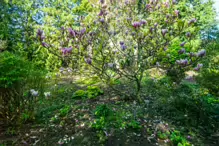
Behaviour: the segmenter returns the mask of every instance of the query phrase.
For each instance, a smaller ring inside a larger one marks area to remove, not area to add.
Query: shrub
[[[96,98],[98,96],[103,94],[103,92],[99,87],[95,86],[89,86],[87,89],[87,97],[90,99]]]
[[[197,78],[198,83],[209,90],[211,94],[213,94],[219,96],[219,70],[215,69],[214,69],[208,68],[210,69],[206,69],[201,72]]]
[[[73,98],[77,98],[81,99],[82,98],[86,98],[93,99],[102,94],[103,94],[103,92],[99,87],[95,86],[88,86],[86,91],[82,90],[78,90],[73,94]]]
[[[105,104],[102,105],[98,106],[97,106],[95,110],[95,116],[100,117],[105,117],[105,118],[111,115],[112,114],[112,110]]]
[[[189,127],[191,126],[196,127],[206,127],[206,133],[208,130],[208,132],[215,129],[215,127],[218,127],[218,122],[216,118],[218,115],[219,104],[217,103],[218,99],[214,96],[208,93],[208,90],[201,87],[199,85],[187,82],[183,82],[178,86],[174,87],[169,91],[168,87],[163,86],[159,86],[160,82],[158,82],[157,85],[152,88],[156,88],[152,91],[155,92],[154,90],[156,90],[156,100],[154,100],[153,105],[150,109],[152,113],[157,112],[157,114],[162,115],[164,118],[169,119],[171,118],[175,123]]]
[[[30,90],[31,89],[36,89],[42,92],[44,85],[44,72],[38,70],[34,65],[23,58],[19,56],[12,54],[8,52],[2,52],[4,53],[0,53],[0,71],[1,69],[0,76],[0,108],[2,108],[0,113],[0,117],[1,117],[8,122],[12,121],[16,121],[16,120],[20,115],[22,113],[27,111],[30,112],[34,110],[34,103],[36,99],[36,98],[31,95]],[[38,91],[35,92],[38,93]]]
[[[77,90],[75,93],[74,91],[73,98],[86,98],[87,96],[87,92],[83,90]]]
[[[187,140],[181,135],[179,131],[175,131],[171,134],[170,138],[174,145],[175,146],[191,146],[191,143],[190,145],[188,141],[187,143]]]

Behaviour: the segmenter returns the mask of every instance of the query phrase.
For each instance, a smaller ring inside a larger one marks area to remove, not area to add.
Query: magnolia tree
[[[114,2],[107,3],[103,0],[100,0],[99,5],[95,6],[95,12],[89,14],[85,19],[81,20],[79,27],[73,30],[72,28],[62,28],[61,31],[64,37],[60,37],[60,43],[61,45],[54,54],[59,54],[58,56],[71,59],[76,57],[78,62],[85,61],[101,79],[110,85],[116,77],[120,77],[131,82],[135,85],[135,91],[132,97],[136,97],[140,101],[142,101],[140,94],[142,87],[142,80],[147,70],[157,67],[166,70],[168,73],[176,69],[176,74],[184,74],[185,71],[192,70],[199,71],[202,65],[197,62],[207,53],[197,45],[195,47],[193,42],[199,38],[199,27],[197,27],[198,19],[191,13],[184,15],[183,16],[179,10],[179,3],[175,0],[165,1],[149,0],[140,14],[138,10],[138,4],[131,0],[118,3]],[[38,36],[43,46],[49,49],[55,47],[51,44],[47,44],[43,33],[40,29],[38,32]],[[174,50],[178,53],[171,53],[172,46],[177,44],[179,49]],[[191,12],[192,6],[185,11]],[[173,62],[172,58],[176,58]]]

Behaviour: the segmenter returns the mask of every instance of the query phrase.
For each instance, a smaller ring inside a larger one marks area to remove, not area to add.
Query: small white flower
[[[36,97],[37,95],[38,97],[38,91],[36,91],[33,89],[30,90],[31,95]]]
[[[49,92],[44,92],[45,97],[47,98],[51,96],[51,93]]]

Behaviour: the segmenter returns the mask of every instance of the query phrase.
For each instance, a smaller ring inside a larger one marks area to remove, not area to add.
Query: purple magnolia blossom
[[[129,0],[125,0],[125,4],[128,5],[129,4]]]
[[[167,19],[171,17],[170,16],[172,15],[168,14],[166,16]]]
[[[203,64],[197,64],[197,67],[194,68],[194,71],[199,71],[203,66]]]
[[[172,0],[172,4],[176,4],[178,2],[176,0]]]
[[[99,22],[100,21],[102,23],[106,22],[105,21],[104,18],[100,18]]]
[[[39,29],[38,29],[37,33],[37,37],[38,35],[39,37],[43,35],[43,30]]]
[[[69,53],[73,52],[72,51],[72,47],[68,47],[70,48],[66,48],[66,51]]]
[[[191,52],[189,54],[190,57],[195,57],[197,55],[195,53]]]
[[[166,47],[165,46],[163,50],[166,51],[167,51],[168,48]]]
[[[152,32],[153,34],[154,28],[151,27],[150,30],[151,34]]]
[[[189,32],[187,32],[186,35],[187,37],[191,37],[191,33]]]
[[[168,31],[168,29],[162,29],[161,32],[164,37],[165,35]]]
[[[189,134],[187,137],[187,139],[191,139],[192,138]]]
[[[184,46],[186,43],[187,42],[183,42],[179,45],[182,47],[184,47]]]
[[[63,55],[69,54],[72,53],[72,47],[68,47],[70,48],[62,48],[61,50]]]
[[[120,45],[124,45],[124,42],[122,41],[120,41]]]
[[[197,53],[197,56],[200,57],[204,57],[206,54],[206,50],[203,49]]]
[[[140,21],[141,25],[143,25],[147,24],[147,21],[146,20],[142,20]]]
[[[127,47],[123,41],[120,41],[120,46],[123,51],[127,49]]]
[[[121,45],[121,48],[123,51],[127,49],[127,46],[123,45]]]
[[[186,52],[185,48],[181,48],[178,52],[180,54],[184,54]]]
[[[167,2],[164,2],[164,6],[167,8],[169,8],[169,5],[170,7],[169,1],[165,1]]]
[[[39,37],[41,42],[42,41],[46,38],[44,37],[46,36],[42,35]]]
[[[91,65],[92,63],[92,62],[91,58],[88,58],[85,60],[87,64]]]
[[[176,16],[179,16],[180,11],[179,10],[175,10],[174,12]]]
[[[139,28],[141,25],[141,23],[139,22],[135,22],[131,25],[135,28]]]
[[[188,60],[186,59],[179,59],[181,60],[177,60],[176,62],[178,65],[185,66],[188,64]]]
[[[42,42],[42,46],[46,48],[50,47],[48,46],[50,45],[44,42]]]
[[[74,30],[72,28],[68,28],[69,35],[73,37],[75,37],[75,35],[76,35]]]
[[[189,25],[193,23],[196,23],[197,21],[198,20],[194,18],[192,19],[188,22]]]
[[[100,3],[103,4],[105,3],[105,0],[100,0]]]
[[[59,69],[60,73],[64,73],[63,72],[65,69],[62,67]]]
[[[150,9],[151,7],[150,3],[149,5],[148,3],[146,6],[146,9]]]
[[[84,28],[79,32],[83,35],[86,31],[86,28]]]
[[[104,14],[104,11],[102,9],[98,15],[101,16],[105,15]]]

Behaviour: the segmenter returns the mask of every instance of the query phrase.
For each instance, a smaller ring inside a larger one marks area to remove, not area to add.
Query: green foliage
[[[90,99],[96,98],[98,96],[103,94],[104,93],[99,87],[95,86],[89,86],[87,89],[87,97]]]
[[[9,121],[13,121],[20,117],[19,116],[19,115],[27,110],[32,113],[34,109],[34,102],[36,102],[36,98],[31,95],[29,91],[31,90],[29,89],[37,89],[39,92],[39,94],[43,92],[43,89],[45,85],[44,72],[37,69],[33,64],[21,57],[16,55],[14,55],[8,52],[2,52],[4,53],[0,53],[0,71],[1,69],[0,76],[0,107],[2,106],[3,108],[0,113],[5,119],[3,119],[9,122]],[[23,120],[25,121],[25,117]]]
[[[219,105],[217,102],[217,98],[209,94],[206,89],[204,89],[197,85],[192,83],[184,82],[179,85],[179,86],[175,87],[171,90],[169,90],[168,92],[168,87],[163,86],[163,90],[158,90],[162,87],[156,89],[157,95],[158,95],[157,99],[154,103],[154,108],[156,109],[157,113],[161,114],[163,117],[170,118],[179,124],[182,124],[188,127],[193,126],[199,127],[197,126],[209,127],[206,129],[210,131],[213,130],[215,126],[218,126],[218,123],[215,117],[219,114],[215,111],[218,111]],[[160,86],[156,86],[154,87],[158,87]],[[167,90],[166,92],[165,90],[166,88]],[[162,107],[160,106],[162,103]]]
[[[134,129],[141,129],[142,127],[138,121],[134,120],[133,120],[127,124],[128,127]]]
[[[211,68],[213,69],[204,69],[201,73],[197,78],[197,80],[200,84],[201,85],[209,90],[211,94],[217,95],[218,97],[219,93],[219,70],[215,69]]]
[[[190,146],[192,145],[188,143],[186,139],[182,136],[181,135],[179,131],[174,131],[173,133],[172,131],[170,138],[174,145],[175,146]]]
[[[157,134],[158,138],[159,138],[163,140],[167,139],[168,138],[170,134],[168,133],[163,133],[160,131],[159,130]]]
[[[60,116],[64,117],[65,116],[70,112],[71,108],[70,106],[65,106],[64,108],[60,109]]]
[[[75,92],[74,93],[72,97],[75,98],[81,98],[79,99],[83,98],[86,98],[87,96],[87,92],[83,90],[78,90]]]
[[[112,114],[112,110],[105,104],[99,106],[97,106],[94,113],[95,113],[95,116],[100,117],[105,117],[105,118],[111,115]]]
[[[95,86],[88,86],[86,91],[82,90],[78,90],[75,92],[74,93],[72,97],[75,98],[81,99],[86,98],[93,99],[100,95],[102,95],[104,93],[99,87]]]

